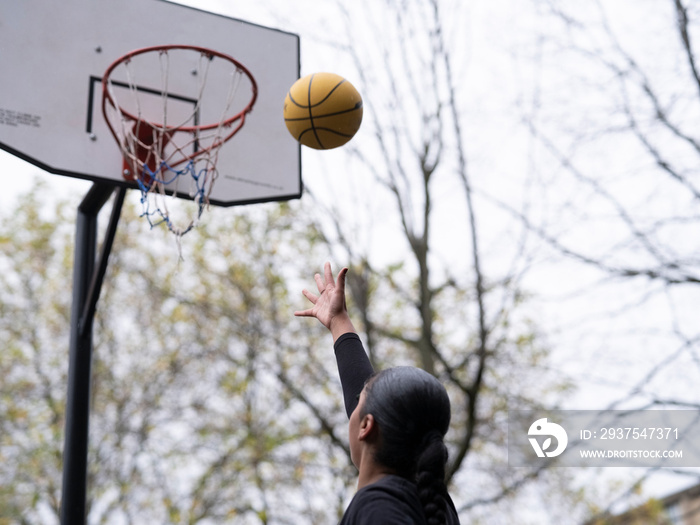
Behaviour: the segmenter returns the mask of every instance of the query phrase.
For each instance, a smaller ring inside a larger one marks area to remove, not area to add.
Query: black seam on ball
[[[311,99],[311,89],[313,81],[315,74],[313,74],[310,79],[308,85],[308,99],[307,97],[308,105],[309,117],[311,128],[318,143],[321,148],[325,149],[316,131],[314,120],[312,112]]]
[[[319,105],[323,104],[338,87],[347,81],[345,79],[341,81],[332,88],[324,98],[315,104],[311,105],[311,84],[315,75],[316,74],[312,74],[309,83],[309,87],[308,91],[307,98],[308,103],[305,105],[300,103],[295,100],[291,93],[291,89],[288,93],[289,98],[292,103],[296,106],[300,108],[310,109]],[[360,101],[359,103],[361,108],[362,101]]]
[[[328,113],[320,115],[316,115],[312,118],[319,119],[339,115],[355,111],[362,108],[362,102],[358,102],[353,108],[343,110],[332,113]],[[307,117],[300,117],[298,118],[285,118],[284,120],[288,122],[300,121],[307,120]]]
[[[316,133],[316,130],[331,133],[335,135],[345,137],[351,138],[354,136],[351,134],[343,133],[330,128],[316,127],[318,128],[314,128],[314,133]],[[304,135],[310,131],[312,131],[310,127],[301,132],[297,140],[301,140]],[[321,144],[320,142],[319,140],[319,144]],[[322,149],[326,149],[325,147]]]

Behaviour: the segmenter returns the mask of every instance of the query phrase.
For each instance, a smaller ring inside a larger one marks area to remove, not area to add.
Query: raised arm
[[[335,352],[344,398],[346,412],[349,418],[358,403],[358,398],[366,381],[373,373],[372,367],[348,314],[345,299],[345,279],[348,269],[344,268],[338,273],[337,281],[333,279],[330,263],[324,265],[324,278],[319,273],[314,276],[318,289],[319,295],[314,294],[305,289],[301,292],[313,304],[312,308],[295,312],[295,316],[316,317],[331,333],[333,338]]]

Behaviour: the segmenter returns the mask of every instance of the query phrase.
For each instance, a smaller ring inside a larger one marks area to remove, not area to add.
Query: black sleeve
[[[334,348],[342,387],[346,411],[348,419],[357,405],[358,401],[358,397],[364,387],[366,381],[374,372],[368,357],[365,352],[359,336],[355,333],[350,332],[342,335],[338,338],[334,344]]]

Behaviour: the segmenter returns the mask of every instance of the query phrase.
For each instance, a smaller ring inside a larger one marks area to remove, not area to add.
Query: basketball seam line
[[[320,115],[314,115],[313,118],[318,119],[330,117],[352,112],[363,107],[360,101],[355,107],[337,112],[324,114]],[[303,121],[308,119],[310,117],[303,117],[293,118],[285,117],[285,121],[293,122],[296,121]]]
[[[317,106],[323,104],[338,87],[346,81],[345,79],[334,86],[324,98],[320,101],[315,104],[302,105],[296,101],[293,97],[291,93],[288,94],[291,102],[296,106],[303,109],[309,109]],[[310,79],[309,84],[308,100],[310,103],[311,97],[310,89],[314,74],[312,75],[312,79]]]
[[[352,137],[355,135],[340,132],[329,128],[317,127],[319,128],[308,128],[303,131],[299,134],[298,140],[306,133],[313,130],[316,135],[316,130],[331,133],[339,136],[346,137]],[[321,144],[319,140],[319,144]]]
[[[308,97],[307,99],[309,103],[309,107],[308,109],[311,128],[318,143],[321,148],[325,150],[325,148],[319,137],[315,126],[312,112],[311,101],[311,91],[313,80],[315,77],[314,73],[309,80],[308,89]]]

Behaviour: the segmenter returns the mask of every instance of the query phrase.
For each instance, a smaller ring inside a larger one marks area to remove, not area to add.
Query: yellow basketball
[[[332,149],[343,145],[349,141],[359,129],[363,114],[363,105],[361,96],[351,83],[342,77],[332,73],[319,72],[301,78],[292,85],[286,96],[284,106],[284,117],[286,126],[293,137],[302,144],[315,149]]]

